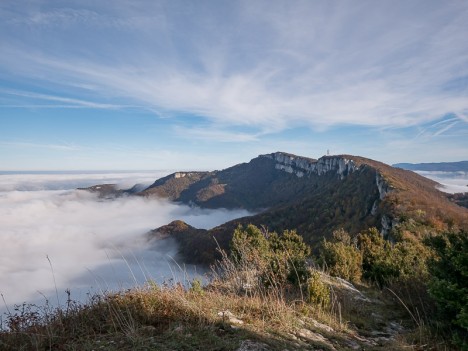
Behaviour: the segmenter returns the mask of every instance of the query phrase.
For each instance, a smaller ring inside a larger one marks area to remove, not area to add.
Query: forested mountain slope
[[[164,197],[176,201],[208,208],[243,208],[258,212],[253,216],[237,219],[210,230],[198,230],[179,222],[153,231],[176,235],[181,245],[181,252],[192,261],[209,261],[216,250],[216,244],[226,248],[234,228],[241,224],[252,223],[276,231],[295,229],[309,244],[315,244],[324,237],[329,237],[335,229],[342,228],[352,233],[376,226],[385,237],[391,240],[405,232],[419,238],[430,230],[439,231],[455,227],[468,228],[468,211],[450,201],[445,194],[436,189],[437,183],[410,171],[392,167],[377,161],[351,155],[326,156],[316,160],[280,152],[271,154],[262,155],[250,161],[221,171],[175,173],[159,180],[137,195]]]

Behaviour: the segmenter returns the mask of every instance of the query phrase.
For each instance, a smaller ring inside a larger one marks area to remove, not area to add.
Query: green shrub
[[[400,279],[411,279],[415,278],[419,280],[427,280],[427,260],[430,254],[427,248],[420,241],[406,239],[395,244],[390,251],[391,261],[394,266],[396,266],[398,273],[397,277]]]
[[[450,232],[426,240],[426,243],[435,251],[435,257],[429,260],[428,266],[431,277],[429,285],[429,291],[431,295],[437,302],[439,313],[439,318],[443,327],[451,331],[454,339],[457,343],[465,349],[468,349],[468,232],[462,231],[458,233]]]
[[[358,237],[358,246],[362,254],[363,262],[362,260],[363,275],[366,279],[375,282],[382,287],[391,279],[399,276],[399,268],[394,259],[392,244],[383,238],[376,228],[371,228],[366,231],[359,234]]]
[[[330,274],[354,282],[358,282],[361,280],[362,272],[362,254],[357,247],[352,241],[350,235],[342,229],[334,232],[332,241],[323,240],[320,252],[320,263],[325,264],[328,269]]]
[[[318,305],[324,308],[330,305],[330,290],[328,286],[323,282],[320,273],[317,271],[313,271],[310,276],[308,280],[307,288],[308,292],[308,302],[315,305]]]
[[[384,239],[376,228],[371,228],[357,235],[356,240],[352,240],[351,236],[342,229],[334,232],[332,241],[323,240],[320,252],[319,262],[327,267],[331,275],[337,276],[356,283],[360,281],[362,277],[369,281],[377,283],[381,287],[397,280],[417,279],[422,280],[427,279],[427,268],[426,261],[429,255],[428,249],[419,241],[405,231],[398,233],[398,241],[395,245]]]
[[[195,294],[202,295],[204,294],[203,285],[201,279],[197,278],[193,279],[190,284],[191,285],[189,290],[190,292]]]
[[[240,226],[235,230],[231,244],[231,254],[234,262],[239,266],[255,271],[264,285],[283,284],[287,281],[297,286],[306,282],[309,276],[309,272],[307,269],[306,259],[311,253],[310,247],[304,243],[302,238],[294,231],[285,230],[281,235],[264,231],[251,224],[244,228]]]
[[[280,236],[275,233],[269,236],[270,247],[273,253],[271,263],[273,268],[277,267],[278,274],[283,266],[284,272],[279,273],[290,282],[296,285],[306,282],[309,276],[309,272],[307,268],[306,259],[311,253],[310,247],[303,242],[303,238],[294,231],[285,230]]]
[[[238,261],[243,260],[248,261],[269,260],[269,256],[271,255],[270,248],[270,244],[266,237],[267,233],[263,233],[259,228],[251,224],[249,224],[245,229],[239,225],[235,230],[230,245],[232,257]]]
[[[381,287],[387,284],[392,280],[405,279],[424,279],[427,275],[427,268],[426,261],[429,255],[427,248],[410,235],[400,235],[399,241],[395,244],[393,244],[383,238],[376,228],[371,228],[366,231],[358,234],[358,246],[362,254],[363,260],[362,266],[363,270],[363,275],[366,279],[376,282]]]

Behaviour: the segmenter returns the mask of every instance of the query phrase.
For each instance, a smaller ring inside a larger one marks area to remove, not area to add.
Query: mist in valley
[[[455,172],[428,171],[427,171],[417,171],[415,172],[425,177],[433,180],[437,182],[442,186],[437,187],[440,190],[447,193],[459,193],[468,192],[468,173],[463,171]]]
[[[167,281],[181,281],[204,273],[205,268],[186,265],[177,257],[177,246],[173,239],[149,240],[145,233],[178,218],[198,228],[210,228],[235,218],[250,215],[246,210],[206,210],[173,203],[159,199],[150,199],[130,196],[109,200],[100,199],[94,194],[74,188],[103,183],[116,183],[123,188],[138,183],[150,184],[157,178],[166,174],[162,172],[151,173],[55,174],[0,174],[0,237],[3,249],[0,258],[0,291],[7,303],[1,309],[25,302],[42,303],[47,299],[53,304],[57,303],[56,290],[61,304],[65,302],[65,289],[71,289],[71,298],[85,302],[89,294],[100,293],[130,288],[151,280],[160,283]]]

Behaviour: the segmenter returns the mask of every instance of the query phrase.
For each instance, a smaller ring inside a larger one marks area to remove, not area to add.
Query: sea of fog
[[[85,302],[90,294],[106,292],[130,288],[151,280],[159,282],[170,281],[179,281],[183,283],[187,276],[193,277],[204,272],[204,268],[186,265],[177,258],[177,244],[171,239],[149,241],[145,235],[150,230],[166,224],[178,218],[198,228],[211,228],[232,219],[250,214],[243,210],[206,210],[168,202],[163,200],[134,197],[124,197],[111,200],[98,199],[96,195],[76,188],[106,183],[118,184],[123,189],[138,183],[148,185],[170,172],[155,171],[151,172],[57,172],[53,173],[41,172],[28,173],[0,172],[0,240],[2,249],[0,255],[0,292],[5,302],[0,300],[0,312],[22,302],[41,304],[47,300],[57,305],[57,291],[59,303],[64,304],[66,297],[65,290],[70,289],[72,299]]]
[[[171,172],[161,171],[149,172],[0,172],[0,240],[2,249],[0,255],[0,292],[5,302],[0,299],[0,313],[13,306],[24,302],[41,304],[47,299],[53,304],[57,304],[57,291],[59,303],[64,304],[66,297],[65,290],[70,289],[72,299],[85,302],[90,294],[129,288],[142,284],[150,280],[161,282],[170,280],[184,282],[186,278],[204,273],[204,268],[186,265],[178,259],[176,243],[171,239],[149,241],[145,235],[149,231],[179,218],[198,228],[210,228],[232,219],[249,215],[245,210],[204,210],[161,200],[136,197],[125,197],[112,200],[104,200],[89,192],[74,190],[77,188],[106,183],[118,184],[122,188],[128,188],[136,184],[150,185],[155,180]],[[468,174],[464,172],[417,172],[440,183],[445,192],[468,192]]]
[[[447,172],[425,171],[417,171],[415,172],[425,177],[433,180],[441,184],[439,190],[449,193],[455,193],[468,192],[468,172]]]

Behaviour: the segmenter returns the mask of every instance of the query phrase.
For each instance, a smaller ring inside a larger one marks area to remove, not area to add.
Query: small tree
[[[308,295],[308,302],[312,304],[317,305],[323,308],[329,307],[330,301],[330,288],[322,281],[322,277],[318,271],[313,271],[308,281],[307,289]]]
[[[357,247],[352,241],[351,237],[347,232],[341,229],[334,232],[332,241],[323,240],[320,252],[320,262],[326,265],[331,275],[340,277],[353,282],[358,282],[361,280],[362,272],[362,254]]]
[[[306,259],[311,253],[310,247],[304,243],[303,238],[293,230],[286,230],[279,236],[274,233],[269,238],[273,256],[272,264],[278,267],[283,267],[284,271],[281,275],[293,284],[298,285],[307,281],[309,274],[306,263]]]
[[[436,256],[429,260],[428,266],[431,277],[429,285],[429,293],[435,300],[438,306],[439,314],[439,318],[444,327],[451,330],[455,341],[465,349],[468,349],[468,232],[462,231],[458,233],[450,232],[426,240],[426,242],[434,251]]]
[[[240,226],[235,230],[231,244],[231,254],[233,259],[236,264],[252,271],[259,277],[265,285],[278,284],[282,284],[288,281],[296,285],[300,284],[307,281],[309,274],[306,263],[306,259],[311,253],[310,247],[304,243],[302,238],[294,231],[285,230],[281,235],[264,231],[251,224],[244,228]]]
[[[270,244],[266,237],[267,233],[263,233],[259,228],[251,224],[250,224],[244,229],[240,224],[233,233],[233,237],[230,244],[231,252],[234,259],[238,261],[242,260],[247,261],[256,261],[260,260],[264,261],[268,260],[271,253],[270,250]]]
[[[363,275],[365,278],[375,282],[380,286],[382,286],[388,283],[389,279],[398,277],[400,273],[398,267],[395,263],[393,254],[392,245],[387,241],[383,237],[376,228],[371,228],[366,231],[359,234],[358,237],[358,246],[362,254],[362,260]]]

